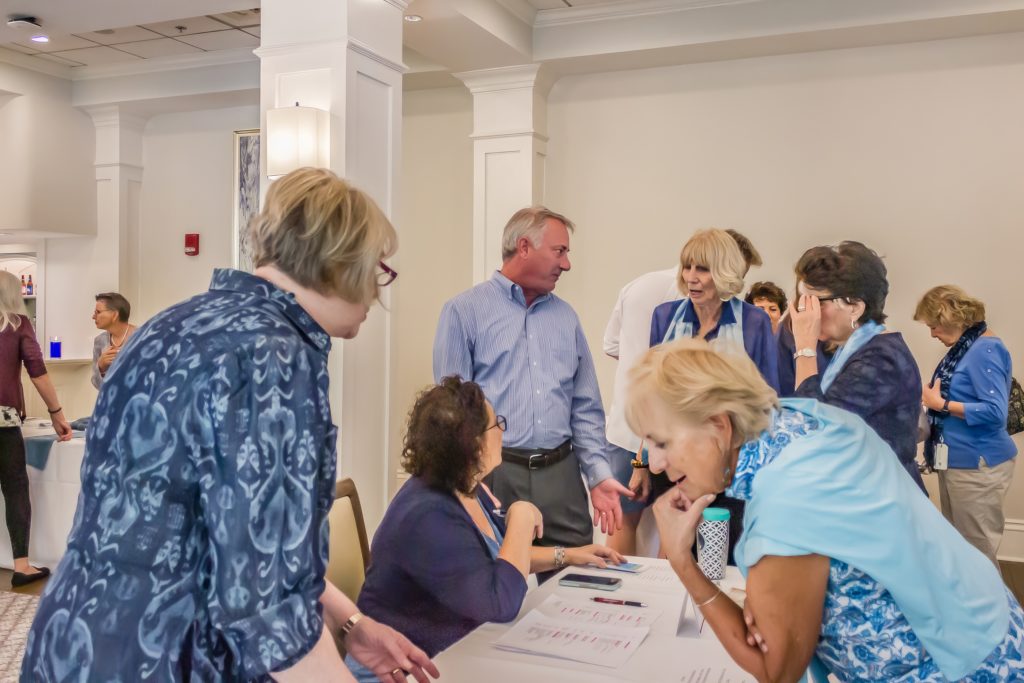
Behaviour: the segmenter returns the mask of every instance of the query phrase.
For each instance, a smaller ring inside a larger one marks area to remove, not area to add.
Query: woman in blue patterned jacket
[[[626,414],[630,426],[648,442],[651,469],[666,472],[675,485],[653,505],[663,549],[692,599],[733,659],[760,681],[797,681],[810,665],[819,681],[829,672],[842,681],[999,683],[1024,680],[1024,613],[988,558],[966,542],[917,488],[881,437],[857,415],[809,398],[778,399],[746,356],[716,351],[698,340],[681,340],[652,348],[632,371]],[[743,610],[702,574],[690,551],[698,522],[714,494],[721,492],[746,500],[743,534],[736,549],[737,563],[747,578],[747,597]]]
[[[209,291],[163,311],[132,335],[103,383],[87,439],[80,498],[66,553],[41,602],[27,642],[22,681],[146,681],[350,680],[330,634],[341,627],[348,652],[387,681],[405,680],[404,669],[423,683],[437,670],[420,650],[392,629],[360,615],[353,603],[323,578],[328,557],[327,515],[333,499],[337,436],[329,406],[327,360],[332,337],[353,338],[382,287],[395,275],[381,260],[395,251],[396,232],[371,199],[327,170],[307,168],[289,174],[271,185],[263,212],[252,222],[255,273],[215,270]]]

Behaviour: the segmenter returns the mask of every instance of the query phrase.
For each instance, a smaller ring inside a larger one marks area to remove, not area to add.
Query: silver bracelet
[[[561,546],[556,546],[554,549],[554,569],[560,569],[566,566],[565,557],[565,548]]]
[[[698,604],[695,603],[695,607],[702,608],[707,605],[714,601],[718,597],[723,594],[722,593],[721,589],[716,589],[716,593],[710,598]]]

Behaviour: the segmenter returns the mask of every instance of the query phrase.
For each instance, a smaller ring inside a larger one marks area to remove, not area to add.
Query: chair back
[[[329,515],[330,540],[329,547],[329,562],[325,578],[336,586],[352,600],[356,600],[363,584],[370,559],[370,552],[364,520],[358,495],[354,482],[348,478],[337,482],[334,502]]]

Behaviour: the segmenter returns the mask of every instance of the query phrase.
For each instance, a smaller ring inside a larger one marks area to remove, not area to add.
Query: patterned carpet
[[[4,634],[4,638],[0,642],[0,683],[17,682],[28,632],[30,628],[40,600],[39,596],[18,594],[9,592],[0,592],[0,633]]]

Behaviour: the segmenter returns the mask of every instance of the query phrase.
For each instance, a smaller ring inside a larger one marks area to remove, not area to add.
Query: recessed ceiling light
[[[38,34],[31,37],[31,41],[39,43],[48,43],[50,40],[48,36],[43,34]]]
[[[412,23],[420,22],[423,20],[422,16],[414,14],[410,14],[403,17],[405,21]]]

